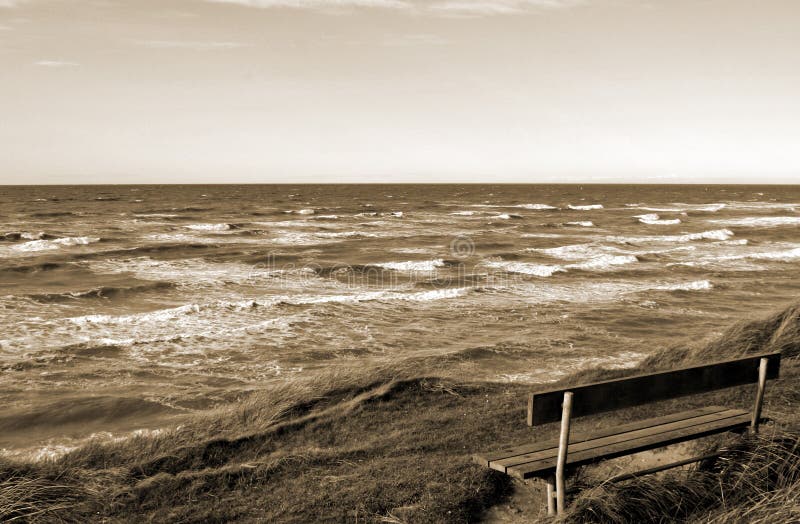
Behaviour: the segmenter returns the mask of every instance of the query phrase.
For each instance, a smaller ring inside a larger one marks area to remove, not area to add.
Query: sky
[[[0,0],[0,184],[406,182],[800,183],[800,1],[789,0]]]

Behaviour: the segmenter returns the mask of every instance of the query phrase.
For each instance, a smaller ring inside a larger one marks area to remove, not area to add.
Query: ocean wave
[[[87,245],[91,243],[99,242],[101,238],[93,237],[87,237],[66,237],[49,240],[34,240],[12,246],[11,249],[24,252],[31,252],[51,250],[55,250],[64,247],[68,247],[82,245]]]
[[[567,207],[572,210],[595,210],[602,209],[605,207],[601,204],[579,205],[571,205],[571,204],[567,206]]]
[[[0,268],[0,272],[5,273],[33,273],[56,270],[68,266],[68,263],[44,262],[46,263],[28,264],[20,265]]]
[[[284,275],[290,270],[277,266],[277,261],[268,258],[264,261],[260,257],[249,264],[237,262],[213,262],[200,259],[158,260],[147,257],[131,258],[93,262],[90,267],[95,273],[116,274],[132,274],[136,279],[164,282],[171,282],[184,286],[217,286],[229,284],[239,285],[246,284],[258,284],[268,281],[277,275]]]
[[[40,293],[27,295],[33,300],[44,303],[63,302],[72,300],[97,298],[108,299],[113,299],[137,293],[168,289],[174,287],[174,284],[170,282],[155,282],[130,286],[104,286],[84,291],[77,291],[58,293]]]
[[[592,258],[578,263],[570,264],[563,266],[567,269],[571,269],[590,270],[590,271],[611,269],[616,266],[625,265],[638,262],[638,258],[633,255],[614,255],[606,254],[592,257]]]
[[[651,289],[661,291],[705,291],[713,288],[713,284],[707,280],[699,280],[695,281],[659,285],[651,288]]]
[[[276,236],[267,240],[271,243],[290,246],[300,246],[324,244],[339,242],[346,240],[350,236],[368,236],[366,233],[362,235],[355,231],[353,235],[332,233],[318,233],[287,231],[278,231]]]
[[[756,201],[750,202],[733,201],[727,203],[732,209],[743,210],[788,210],[793,211],[800,207],[800,203],[786,203],[770,202]]]
[[[562,238],[568,235],[553,233],[524,233],[519,236],[522,238]]]
[[[35,212],[30,214],[30,216],[40,218],[48,218],[63,217],[76,216],[80,216],[80,213],[63,211],[64,212]]]
[[[4,234],[0,237],[0,241],[9,241],[30,240],[42,240],[55,239],[59,237],[41,232],[34,233],[28,232],[9,232]]]
[[[386,269],[404,272],[434,272],[438,268],[446,266],[443,259],[433,259],[435,260],[415,261],[394,262],[378,263],[372,264],[372,265]]]
[[[565,272],[564,266],[558,265],[550,265],[512,261],[487,261],[483,264],[490,268],[501,270],[505,272],[537,276],[542,277],[549,277],[558,272]]]
[[[800,247],[791,249],[779,251],[767,252],[754,253],[743,255],[744,257],[757,260],[774,261],[791,261],[800,259]]]
[[[707,266],[719,265],[724,266],[733,261],[743,261],[752,260],[770,262],[792,262],[800,259],[800,247],[794,247],[790,248],[770,251],[762,251],[746,253],[721,255],[713,255],[702,257],[696,260],[672,264],[670,265]],[[759,269],[757,266],[750,269]]]
[[[531,210],[555,210],[559,208],[550,205],[537,203],[532,204],[522,204],[511,206],[512,207],[521,208]]]
[[[316,232],[311,234],[314,236],[320,238],[377,238],[385,236],[385,234],[361,231],[340,231],[338,232]]]
[[[695,251],[695,246],[684,246],[664,249],[650,248],[631,250],[612,246],[589,243],[583,244],[574,244],[550,248],[526,248],[525,252],[534,252],[567,261],[574,261],[589,260],[594,258],[606,256],[625,257],[639,257],[656,254],[662,254],[676,252]],[[629,258],[629,262],[633,262]]]
[[[186,225],[185,227],[192,230],[203,231],[227,231],[232,229],[235,227],[231,224],[225,223],[201,223],[199,224],[194,224]]]
[[[450,215],[459,216],[473,216],[477,213],[474,211],[464,210],[466,211],[458,211],[449,213]]]
[[[235,301],[222,300],[206,303],[192,303],[174,307],[147,312],[124,315],[113,315],[97,314],[66,318],[69,323],[85,327],[93,325],[128,325],[159,324],[176,321],[186,317],[206,314],[217,317],[220,311],[249,311],[258,308],[274,307],[281,304],[304,305],[335,303],[353,303],[377,301],[401,301],[424,302],[460,297],[474,290],[473,286],[412,292],[406,292],[386,290],[361,292],[348,294],[317,294],[270,296],[268,298],[246,299]],[[118,340],[114,343],[131,344],[132,340]]]
[[[691,211],[702,212],[717,212],[727,207],[727,204],[723,203],[697,204],[673,203],[669,207],[659,206],[650,206],[643,204],[626,204],[626,207],[647,211],[660,212],[683,213]]]
[[[676,235],[650,236],[634,236],[630,237],[624,236],[608,236],[603,238],[604,241],[628,244],[630,243],[651,242],[673,242],[682,243],[700,240],[727,240],[734,236],[733,232],[727,229],[721,229]]]
[[[716,224],[739,227],[777,227],[781,226],[800,225],[800,216],[782,216],[780,217],[748,217],[724,219],[710,220],[708,222]]]
[[[634,218],[638,218],[639,222],[650,225],[674,225],[682,223],[680,219],[661,219],[658,214],[653,213],[651,214],[635,215]]]
[[[610,251],[617,252],[622,251],[616,248],[605,246],[601,246],[585,243],[587,244],[574,244],[550,248],[527,248],[526,251],[531,252],[538,252],[554,258],[571,261],[588,259],[598,254]]]
[[[181,216],[173,213],[135,213],[134,216],[141,218],[175,218]]]
[[[218,238],[201,238],[194,235],[183,233],[155,233],[144,236],[144,240],[155,242],[166,242],[171,244],[167,246],[158,247],[154,246],[141,246],[131,249],[131,251],[140,251],[147,252],[155,250],[161,250],[170,248],[191,247],[192,244],[197,245],[202,244],[205,248],[209,244],[219,243],[222,239]]]
[[[571,222],[566,222],[565,225],[573,226],[588,227],[593,227],[596,225],[591,221],[575,221]]]
[[[197,304],[188,304],[172,308],[158,310],[151,312],[116,316],[100,314],[88,315],[67,318],[67,320],[72,323],[78,325],[103,324],[126,324],[148,322],[167,322],[192,313],[199,313],[201,309],[201,305]]]
[[[290,214],[309,215],[313,215],[315,212],[315,210],[311,208],[302,208],[304,209],[294,210],[287,210],[283,213]]]

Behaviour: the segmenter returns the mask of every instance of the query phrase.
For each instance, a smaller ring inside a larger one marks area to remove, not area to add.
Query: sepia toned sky
[[[800,183],[800,2],[791,0],[0,0],[0,183],[369,182],[747,182]]]

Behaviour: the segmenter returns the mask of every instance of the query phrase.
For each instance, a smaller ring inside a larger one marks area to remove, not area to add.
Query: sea
[[[241,400],[254,391],[332,371],[423,362],[459,379],[542,385],[584,368],[630,368],[655,351],[711,339],[735,321],[764,316],[797,300],[800,290],[800,186],[610,185],[118,185],[110,186],[0,186],[0,451],[0,455],[51,458],[91,440],[121,439],[171,428],[187,417]]]

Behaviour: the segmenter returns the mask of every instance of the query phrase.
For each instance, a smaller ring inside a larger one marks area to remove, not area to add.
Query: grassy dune
[[[241,402],[198,417],[179,428],[109,444],[89,444],[56,460],[32,463],[0,461],[0,521],[50,522],[127,521],[214,522],[466,522],[479,520],[489,506],[504,502],[515,487],[506,476],[471,463],[471,453],[526,439],[545,439],[555,437],[555,423],[532,431],[523,423],[527,385],[460,382],[436,377],[447,361],[428,359],[407,363],[401,368],[375,368],[299,381],[256,394]],[[594,380],[777,349],[784,353],[782,379],[768,386],[764,413],[778,421],[765,427],[760,437],[743,441],[718,438],[700,445],[730,447],[727,457],[692,468],[610,486],[589,484],[575,497],[567,521],[635,522],[652,521],[739,522],[797,522],[800,518],[800,382],[800,308],[800,304],[762,320],[735,325],[710,345],[666,350],[646,360],[639,368],[621,371],[593,370],[564,379],[564,383]],[[577,430],[590,429],[627,420],[714,403],[745,407],[752,405],[753,387],[742,387],[626,411],[576,420]],[[533,521],[546,518],[541,513],[520,515],[520,520]],[[538,486],[530,486],[531,497],[541,497]]]

